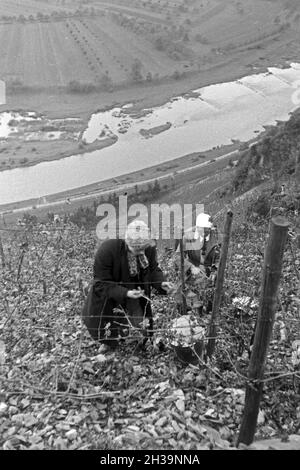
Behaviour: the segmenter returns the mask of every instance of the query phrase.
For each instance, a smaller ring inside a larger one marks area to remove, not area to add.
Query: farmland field
[[[46,14],[50,14],[55,11],[59,11],[62,10],[67,11],[71,11],[78,6],[79,2],[72,0],[63,0],[59,1],[57,0],[1,0],[0,5],[0,14],[9,16],[28,15],[35,15],[38,13]]]
[[[208,85],[230,81],[255,73],[264,72],[270,66],[286,66],[292,62],[299,62],[300,0],[11,0],[0,0],[0,77],[7,85],[6,104],[1,105],[1,111],[21,110],[38,112],[48,119],[80,118],[79,137],[83,133],[92,114],[100,110],[131,103],[136,112],[164,104],[174,97]],[[81,140],[62,138],[50,142],[35,140],[33,148],[30,141],[23,142],[12,136],[9,141],[1,140],[0,145],[0,169],[3,170],[91,151],[82,144]]]
[[[91,1],[83,3],[72,1],[54,1],[46,2],[41,0],[15,1],[0,0],[0,62],[1,78],[15,87],[44,89],[69,86],[72,81],[80,85],[101,87],[107,89],[132,83],[157,83],[162,79],[184,79],[187,73],[197,73],[222,61],[227,62],[238,54],[248,54],[251,49],[257,52],[271,42],[277,41],[284,37],[293,38],[299,33],[300,18],[296,3],[290,3],[291,9],[285,9],[285,1],[254,0],[250,2],[245,0],[194,0],[184,2],[156,0],[140,1],[135,0]]]
[[[2,78],[9,83],[17,81],[28,87],[55,86],[65,86],[72,80],[77,80],[81,82],[95,83],[105,75],[111,78],[116,84],[130,79],[131,68],[135,60],[145,60],[143,71],[167,75],[176,69],[176,63],[159,51],[151,50],[151,45],[145,40],[136,41],[134,35],[105,19],[98,19],[71,19],[67,21],[37,22],[26,24],[0,24],[0,31],[0,58]]]

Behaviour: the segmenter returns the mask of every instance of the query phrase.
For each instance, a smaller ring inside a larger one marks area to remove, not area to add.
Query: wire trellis
[[[14,358],[23,351],[24,357],[30,348],[38,354],[52,351],[50,361],[45,367],[45,381],[42,387],[34,384],[34,375],[23,385],[33,389],[38,393],[79,398],[81,396],[71,393],[72,385],[81,366],[81,354],[90,340],[80,317],[81,308],[92,280],[92,265],[96,239],[94,231],[65,226],[52,226],[48,224],[37,227],[0,227],[1,234],[12,235],[12,238],[3,237],[3,247],[4,265],[0,277],[1,288],[0,297],[1,304],[0,338],[11,345],[10,352]],[[247,346],[243,351],[247,353],[249,343],[249,334],[253,330],[258,308],[259,293],[266,231],[263,226],[254,233],[247,231],[247,221],[242,220],[235,214],[233,233],[228,255],[225,289],[221,315],[217,322],[219,329],[218,338],[220,351],[227,351],[225,354],[234,369],[237,352],[227,346],[231,341],[235,348],[239,342]],[[299,378],[298,368],[292,370],[290,358],[292,353],[291,342],[298,339],[300,316],[297,300],[299,293],[299,257],[293,237],[289,237],[287,249],[291,263],[289,267],[289,290],[294,293],[290,295],[289,304],[281,305],[275,323],[275,338],[280,338],[281,331],[286,328],[287,346],[284,353],[276,344],[271,345],[271,350],[274,357],[274,375],[263,379],[266,382],[288,378]],[[154,327],[147,332],[154,337],[171,337],[175,329],[170,322],[178,313],[175,299],[171,297],[167,315],[154,313]],[[146,328],[129,326],[127,335],[119,339],[123,344],[132,341],[143,341]],[[161,265],[170,264],[170,275],[180,289],[178,277],[174,272],[172,261],[174,251],[160,254]],[[68,385],[65,392],[60,392],[58,385],[61,376],[68,376]],[[244,297],[257,301],[252,307],[250,303],[240,306],[233,301]],[[245,253],[245,246],[256,246],[261,244],[261,250],[256,249],[255,253]],[[204,327],[208,327],[209,315],[205,315],[198,320]],[[111,284],[124,285],[124,283],[101,280],[102,284]],[[237,376],[246,383],[248,379],[246,375],[240,376],[236,369]],[[66,349],[71,347],[73,360],[70,365],[70,355]],[[86,394],[81,398],[90,399],[98,395]],[[114,320],[124,320],[124,315],[115,315]],[[207,342],[210,338],[206,336],[203,341]],[[247,254],[249,263],[244,262]],[[215,220],[221,220],[217,213]],[[159,299],[155,297],[154,301],[159,303]],[[96,344],[90,348],[96,350]],[[130,282],[125,284],[131,286]]]

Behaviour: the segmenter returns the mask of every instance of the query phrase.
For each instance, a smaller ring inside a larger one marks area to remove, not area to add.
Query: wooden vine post
[[[1,238],[1,235],[0,238],[0,254],[2,265],[3,270],[5,267],[5,258],[3,246]]]
[[[182,226],[182,231],[180,241],[180,264],[181,284],[181,288],[182,306],[182,310],[181,314],[186,315],[187,311],[186,292],[185,284],[185,280],[184,251],[184,230]]]
[[[217,276],[216,285],[213,302],[211,320],[209,330],[209,337],[206,354],[208,358],[211,358],[213,354],[215,349],[217,330],[217,325],[223,291],[223,287],[227,258],[230,239],[231,230],[233,217],[233,212],[230,210],[228,210],[225,223],[224,230],[224,234]]]
[[[269,344],[271,338],[274,321],[277,302],[277,293],[281,275],[283,255],[288,233],[288,221],[281,217],[274,217],[271,221],[270,225],[268,245],[265,252],[263,276],[261,290],[260,302],[252,352],[251,355],[248,374],[248,382],[246,388],[245,406],[238,438],[237,444],[241,443],[249,445],[253,442],[256,428],[260,402],[263,388],[263,379]]]

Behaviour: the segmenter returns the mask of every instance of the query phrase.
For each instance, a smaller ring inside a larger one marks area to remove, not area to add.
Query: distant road
[[[69,198],[65,196],[63,198],[56,201],[40,204],[36,204],[15,209],[10,210],[0,211],[0,215],[21,213],[37,209],[51,208],[65,204],[69,204],[76,201],[81,201],[93,198],[99,196],[103,196],[115,193],[125,192],[130,189],[158,181],[176,176],[180,174],[184,174],[209,165],[212,163],[212,160],[216,162],[237,154],[240,150],[235,150],[221,156],[190,167],[168,173],[161,176],[135,182],[117,185],[110,189],[93,191],[87,194],[75,196]]]

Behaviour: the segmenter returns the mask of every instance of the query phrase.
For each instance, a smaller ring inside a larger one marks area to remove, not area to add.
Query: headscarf
[[[148,227],[146,223],[140,220],[135,220],[129,224],[125,233],[125,241],[128,248],[127,252],[127,256],[130,275],[131,277],[135,277],[139,271],[139,267],[146,269],[149,265],[148,259],[145,254],[145,250],[147,246],[151,246],[153,243],[150,237],[150,232]]]

